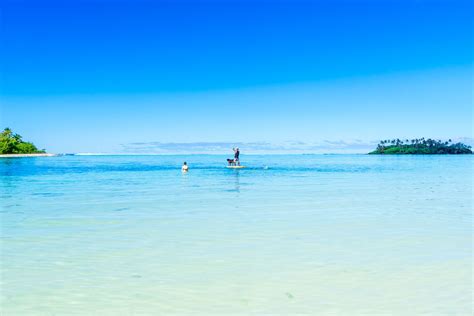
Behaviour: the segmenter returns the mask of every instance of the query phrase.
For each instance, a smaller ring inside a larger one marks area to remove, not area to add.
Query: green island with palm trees
[[[415,139],[403,141],[399,139],[387,140],[383,140],[378,144],[376,149],[368,154],[472,154],[471,146],[469,146],[460,142],[454,144],[451,139],[445,141],[421,138],[422,139]]]
[[[12,132],[11,128],[5,128],[0,135],[0,155],[7,155],[30,154],[44,154],[46,150],[39,150],[33,143],[29,142],[23,141],[20,135]]]

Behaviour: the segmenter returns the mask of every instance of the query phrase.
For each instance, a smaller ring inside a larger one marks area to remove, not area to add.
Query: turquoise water
[[[296,315],[381,315],[470,315],[472,311],[472,202],[473,156],[401,156],[323,155],[242,156],[242,162],[250,168],[239,170],[224,169],[225,156],[191,155],[187,156],[73,156],[40,158],[0,159],[1,210],[1,315],[148,315],[152,314],[205,315]],[[185,159],[190,164],[190,173],[182,174],[179,167]]]

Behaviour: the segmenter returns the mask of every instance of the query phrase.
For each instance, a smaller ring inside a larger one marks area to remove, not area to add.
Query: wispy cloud
[[[357,139],[351,140],[324,140],[312,142],[306,142],[294,140],[277,143],[272,143],[263,141],[253,142],[189,142],[185,143],[175,142],[161,142],[157,141],[143,142],[136,142],[121,144],[121,148],[120,152],[125,153],[174,154],[193,154],[197,153],[220,154],[229,153],[233,147],[239,147],[243,153],[253,154],[276,153],[366,153],[374,149],[379,141],[366,141]],[[469,145],[474,145],[474,138],[464,137],[453,138],[453,142],[462,142]]]
[[[348,141],[342,140],[323,140],[316,142],[288,141],[280,143],[260,142],[192,142],[186,143],[164,142],[153,141],[151,142],[137,142],[122,144],[122,148],[125,153],[159,153],[163,154],[182,153],[227,153],[234,147],[239,147],[244,153],[365,153],[374,148],[377,142],[373,141],[352,140]]]

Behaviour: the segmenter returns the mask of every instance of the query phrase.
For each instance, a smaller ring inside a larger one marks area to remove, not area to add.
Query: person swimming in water
[[[239,158],[240,152],[238,147],[234,148],[233,147],[234,155],[234,163],[235,163],[240,166],[240,162]]]
[[[182,168],[182,172],[188,172],[189,168],[186,161],[185,163],[184,161]]]

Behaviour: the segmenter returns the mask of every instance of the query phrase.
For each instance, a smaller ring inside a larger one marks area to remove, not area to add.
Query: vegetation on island
[[[377,146],[377,149],[368,154],[472,154],[471,146],[459,142],[454,144],[450,139],[446,141],[437,140],[421,138],[422,139],[415,139],[402,141],[401,139],[385,140],[381,141]]]
[[[40,150],[32,143],[23,141],[21,136],[18,134],[14,134],[10,128],[5,128],[0,135],[0,154],[28,154],[45,153],[45,150]]]

